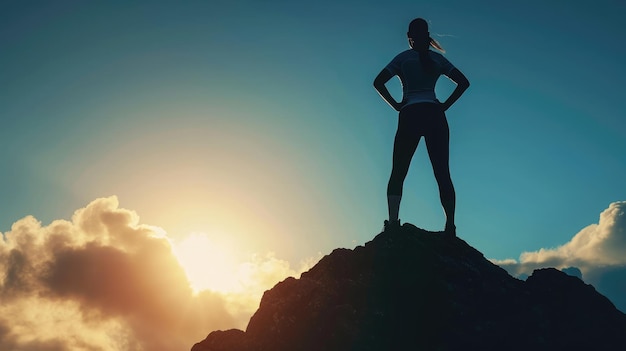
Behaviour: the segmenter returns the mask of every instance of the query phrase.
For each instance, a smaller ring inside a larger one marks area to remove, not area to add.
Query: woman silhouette
[[[440,199],[446,216],[445,235],[451,237],[457,236],[454,219],[455,209],[455,192],[449,170],[449,131],[445,112],[463,93],[470,85],[466,77],[441,54],[430,50],[430,45],[441,52],[445,52],[438,42],[430,37],[427,23],[424,19],[418,18],[411,22],[407,33],[410,49],[398,54],[378,75],[374,81],[374,87],[385,101],[399,113],[398,127],[394,141],[392,170],[387,189],[389,219],[385,221],[385,231],[400,227],[398,216],[404,180],[407,174],[411,160],[422,136],[425,140],[428,153],[439,189]],[[442,103],[437,100],[434,91],[436,81],[443,74],[456,83],[456,87],[449,97]],[[403,89],[403,99],[398,103],[391,95],[385,85],[396,74],[400,78]]]

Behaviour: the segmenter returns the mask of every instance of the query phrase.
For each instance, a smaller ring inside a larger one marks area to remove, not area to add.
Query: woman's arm
[[[393,77],[392,73],[386,69],[383,69],[376,77],[373,83],[374,87],[383,99],[393,108],[397,111],[399,111],[402,105],[402,104],[398,102],[392,97],[385,84]]]
[[[446,76],[451,80],[456,83],[456,87],[449,97],[441,104],[444,111],[445,111],[453,104],[454,104],[470,85],[468,80],[462,72],[455,68]]]

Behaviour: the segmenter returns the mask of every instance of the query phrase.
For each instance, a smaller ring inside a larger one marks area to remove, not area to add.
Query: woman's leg
[[[436,180],[438,184],[441,203],[446,216],[446,223],[445,230],[451,234],[455,234],[455,190],[451,178],[449,168],[449,130],[447,121],[444,113],[440,110],[439,106],[434,105],[435,107],[432,118],[433,118],[431,127],[424,137]]]
[[[410,163],[418,145],[421,136],[415,126],[416,119],[420,116],[411,116],[412,106],[409,106],[402,110],[399,117],[398,128],[394,142],[392,170],[387,189],[387,193],[389,216],[389,222],[398,220],[400,202],[402,195],[403,184],[409,169]]]

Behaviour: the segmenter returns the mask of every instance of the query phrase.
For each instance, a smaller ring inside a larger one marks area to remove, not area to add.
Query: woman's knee
[[[448,187],[452,186],[452,182],[449,170],[442,170],[440,171],[435,171],[435,176],[436,180],[440,187]]]
[[[408,167],[400,167],[394,166],[392,169],[390,177],[390,182],[396,182],[403,183],[403,182],[406,177],[408,173]]]

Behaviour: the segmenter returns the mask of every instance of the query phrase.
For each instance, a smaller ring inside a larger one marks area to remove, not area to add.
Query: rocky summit
[[[193,346],[192,351],[208,351],[409,350],[626,350],[626,315],[616,309],[610,301],[579,279],[552,268],[536,270],[525,282],[510,276],[505,270],[490,262],[478,251],[459,238],[446,238],[440,233],[424,231],[408,223],[396,230],[379,234],[371,241],[354,249],[336,249],[298,279],[289,277],[264,293],[258,310],[251,318],[245,332],[237,329],[211,332],[206,339]]]

